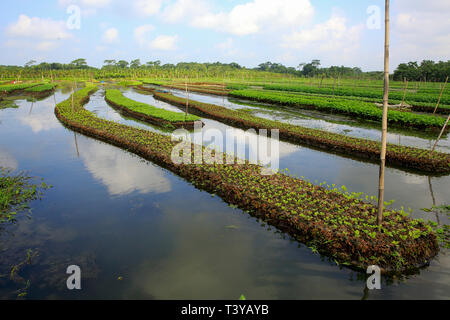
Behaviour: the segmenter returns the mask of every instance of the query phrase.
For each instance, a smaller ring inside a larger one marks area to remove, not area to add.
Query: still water
[[[324,130],[335,133],[361,138],[373,140],[381,140],[381,134],[380,125],[372,121],[366,121],[356,120],[348,116],[336,114],[330,114],[318,111],[301,109],[292,107],[281,106],[252,102],[239,99],[192,92],[189,92],[190,99],[206,103],[210,103],[232,109],[245,109],[255,116],[310,128]],[[431,149],[439,133],[440,132],[425,132],[419,129],[410,129],[406,130],[397,128],[390,127],[387,137],[387,142],[390,143],[427,149]],[[450,154],[450,135],[443,136],[436,146],[436,150]],[[181,90],[169,89],[164,89],[170,91],[175,95],[182,97],[186,96],[185,92]]]
[[[45,192],[43,200],[32,202],[32,216],[22,215],[15,224],[4,226],[0,233],[0,298],[16,298],[18,293],[26,291],[28,299],[72,298],[105,299],[238,299],[242,293],[249,299],[361,299],[364,295],[365,275],[341,267],[238,209],[231,208],[219,198],[198,190],[182,179],[151,163],[120,149],[73,132],[63,127],[54,115],[54,104],[68,98],[70,93],[57,91],[55,95],[34,103],[24,100],[14,101],[20,108],[0,110],[0,165],[27,171],[33,176],[44,178],[53,188]],[[308,179],[344,185],[351,191],[362,191],[371,195],[376,194],[378,169],[375,165],[286,143],[280,143],[280,166]],[[386,174],[386,199],[396,199],[395,206],[413,207],[415,216],[436,219],[435,215],[423,213],[419,209],[450,200],[449,177],[429,177],[388,168]],[[450,260],[447,252],[443,252],[420,274],[382,282],[382,290],[368,292],[368,299],[391,298],[450,299]],[[104,90],[99,90],[86,107],[100,116],[131,125],[140,126],[159,132],[158,128],[123,117],[103,101]],[[66,290],[66,268],[74,263],[82,269],[82,291]],[[177,109],[169,105],[155,102],[151,96],[123,89],[128,97],[161,107]],[[9,275],[11,267],[25,261],[29,248],[35,254],[30,265],[25,265],[12,281]],[[215,128],[223,131],[231,128],[215,121],[205,119],[206,128]],[[444,224],[446,217],[441,216],[440,221]]]

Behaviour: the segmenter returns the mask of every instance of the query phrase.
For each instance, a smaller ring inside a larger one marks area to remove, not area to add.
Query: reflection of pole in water
[[[431,180],[431,178],[432,177],[428,176],[428,180],[429,188],[432,199],[432,202],[433,208],[436,204],[436,202],[432,187]],[[437,212],[435,212],[437,221],[437,222],[440,226],[439,213]]]
[[[362,300],[367,300],[369,297],[369,290],[366,284],[364,287],[363,294],[363,295],[361,299]]]
[[[29,115],[31,115],[34,103],[34,100],[32,100],[32,103],[30,108]]]
[[[76,133],[74,131],[74,138],[77,154],[77,155],[79,159],[80,155],[78,146]]]
[[[428,178],[429,187],[432,199],[433,206],[437,205],[436,204],[436,203],[433,191],[432,189],[431,178],[429,175]]]

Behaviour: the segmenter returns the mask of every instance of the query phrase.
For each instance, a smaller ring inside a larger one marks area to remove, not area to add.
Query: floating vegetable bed
[[[27,83],[25,84],[16,84],[4,85],[0,86],[0,96],[4,96],[10,94],[14,92],[20,91],[33,87],[41,85],[38,83]]]
[[[383,90],[370,88],[335,88],[333,91],[333,88],[321,87],[322,88],[302,85],[282,85],[273,84],[269,85],[265,85],[264,90],[275,90],[299,92],[317,93],[328,94],[333,94],[339,96],[353,96],[375,98],[383,99]],[[416,93],[412,92],[407,92],[406,97],[406,101],[427,102],[431,102],[436,103],[440,93],[433,93],[435,94],[420,92]],[[389,99],[403,100],[403,90],[393,91],[389,91]],[[441,104],[450,104],[450,95],[444,93],[441,99]]]
[[[447,105],[440,103],[438,108],[436,109],[436,102],[424,102],[410,101],[406,99],[403,102],[403,106],[408,106],[408,109],[415,112],[421,112],[432,113],[436,110],[436,113],[448,115],[450,112],[450,105]],[[298,92],[293,92],[279,91],[286,95],[294,96],[312,96],[321,97],[334,100],[334,101],[339,100],[345,101],[346,100],[354,100],[368,102],[379,103],[379,104],[383,103],[383,99],[381,98],[360,97],[356,96],[336,96],[329,93],[320,93]],[[403,99],[391,99],[390,97],[389,102],[390,105],[401,105]]]
[[[338,113],[350,115],[360,119],[367,120],[381,121],[383,111],[373,104],[365,102],[347,100],[345,101],[333,100],[322,97],[311,97],[286,95],[282,93],[258,91],[259,90],[239,90],[230,92],[230,96],[262,102],[291,106],[295,106],[308,109],[313,109],[331,113]],[[437,117],[430,115],[422,115],[411,113],[392,110],[388,110],[388,124],[404,128],[412,127],[411,128],[427,129],[439,132],[445,123],[445,118]]]
[[[188,84],[188,90],[192,92],[204,93],[209,94],[225,96],[228,95],[229,90],[227,89],[216,89],[205,87],[207,88],[198,85],[194,85]],[[158,85],[162,87],[175,89],[180,90],[186,90],[185,85],[181,84],[174,85],[161,83],[150,82],[147,84],[153,84]]]
[[[39,85],[28,88],[23,91],[27,94],[30,94],[36,97],[44,97],[53,93],[54,89],[56,86],[56,84],[41,84],[43,85]]]
[[[68,127],[84,134],[126,149],[166,168],[202,189],[218,195],[230,204],[235,205],[279,228],[318,251],[332,258],[338,263],[364,270],[370,265],[375,264],[387,272],[396,272],[414,269],[427,263],[439,250],[435,235],[430,227],[420,220],[412,220],[405,211],[385,210],[383,223],[379,228],[376,224],[377,207],[362,200],[359,194],[351,193],[332,187],[326,187],[280,173],[269,175],[261,175],[261,167],[246,162],[242,164],[175,164],[171,159],[172,150],[181,142],[173,141],[167,136],[102,119],[82,107],[89,99],[89,95],[98,88],[89,86],[73,94],[74,107],[70,98],[55,107],[56,116]],[[190,145],[195,149],[204,147]],[[194,158],[192,150],[189,157]]]
[[[202,103],[197,101],[189,100],[189,111],[200,116],[214,119],[235,127],[246,129],[280,129],[280,139],[291,142],[308,145],[329,151],[353,156],[364,159],[379,160],[380,154],[380,143],[376,141],[342,135],[321,130],[308,128],[276,121],[261,118],[251,115],[244,111],[232,110],[217,105]],[[392,144],[387,144],[386,160],[387,164],[403,168],[407,168],[435,174],[443,174],[450,173],[450,154],[436,152],[432,152],[428,150]],[[182,108],[186,106],[186,99],[168,94],[159,93],[155,92],[154,96],[155,98],[178,106]]]
[[[194,128],[194,122],[202,120],[198,117],[193,115],[185,115],[184,113],[174,112],[162,109],[143,103],[135,101],[126,97],[118,90],[114,89],[106,90],[105,100],[114,107],[120,110],[124,114],[134,118],[160,126],[178,128],[184,127],[189,129]]]

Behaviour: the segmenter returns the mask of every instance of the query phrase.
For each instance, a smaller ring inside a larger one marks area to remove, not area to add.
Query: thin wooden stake
[[[387,126],[388,101],[389,97],[389,20],[389,6],[390,2],[389,0],[385,0],[385,42],[384,65],[384,86],[383,107],[382,130],[381,148],[380,159],[379,182],[378,209],[377,222],[378,226],[381,226],[383,218],[384,202],[384,191],[385,187],[384,183],[385,171],[386,146]]]
[[[334,78],[333,87],[333,98],[335,94],[335,92],[336,78]]]
[[[74,88],[72,84],[72,93],[71,100],[72,104],[71,102],[72,110],[72,115],[74,112]]]
[[[408,79],[407,81],[405,77],[405,79],[406,83],[404,88],[404,92],[401,104],[401,106],[399,107],[403,107],[405,99],[408,86]]]
[[[448,80],[448,76],[447,75],[446,80],[442,89],[440,93],[440,95],[436,106],[434,110],[433,115],[435,114],[437,110],[440,103],[440,101],[442,97],[442,95]]]
[[[442,136],[445,130],[447,125],[448,125],[450,119],[450,115],[449,115],[439,135],[434,145],[433,146],[431,151],[434,152],[435,149],[438,143],[438,142]]]
[[[189,101],[189,93],[188,88],[187,77],[185,77],[186,94],[186,104],[185,121],[186,121],[188,113]]]

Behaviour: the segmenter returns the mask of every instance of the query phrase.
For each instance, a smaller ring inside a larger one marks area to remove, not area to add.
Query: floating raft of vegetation
[[[247,129],[280,129],[280,139],[291,142],[308,145],[330,151],[365,159],[378,160],[380,156],[380,143],[376,141],[342,135],[321,130],[308,128],[256,117],[244,111],[232,110],[217,105],[202,103],[197,101],[189,100],[189,111],[200,116],[217,120],[232,126]],[[387,144],[386,163],[389,165],[412,169],[435,174],[441,174],[450,173],[450,154],[435,152],[417,148],[403,146],[392,144]],[[157,93],[156,91],[154,95],[155,98],[183,108],[186,104],[186,99],[169,94]]]
[[[322,88],[303,85],[286,85],[273,84],[269,85],[265,85],[264,90],[274,90],[298,92],[318,93],[333,94],[339,96],[351,96],[375,98],[383,99],[383,90],[370,88],[351,88],[347,87],[341,88],[334,88],[320,87]],[[434,93],[416,92],[418,93],[411,92],[407,92],[406,97],[406,101],[425,102],[431,102],[436,103],[440,93]],[[402,100],[404,94],[402,90],[394,91],[389,91],[389,99]],[[450,95],[444,94],[441,99],[441,104],[450,104]]]
[[[375,264],[387,271],[402,271],[414,269],[425,264],[436,255],[439,249],[435,235],[430,227],[420,220],[412,220],[403,210],[399,211],[387,210],[384,214],[384,220],[380,229],[376,224],[376,206],[361,200],[359,194],[345,192],[345,187],[341,192],[337,188],[314,185],[307,181],[280,173],[269,175],[261,175],[261,167],[247,162],[243,164],[175,164],[171,157],[174,147],[180,143],[172,140],[168,136],[102,119],[82,107],[89,99],[89,94],[95,91],[96,87],[89,86],[74,93],[74,109],[71,104],[71,98],[57,105],[55,109],[56,116],[68,127],[87,135],[128,150],[168,169],[192,183],[197,187],[218,195],[230,204],[237,206],[281,229],[318,251],[332,258],[338,263],[364,270],[370,265]],[[194,148],[205,148],[201,146],[195,146],[185,143]],[[191,150],[191,159],[195,156]],[[220,160],[221,154],[215,154]]]
[[[48,84],[43,84],[27,88],[23,91],[27,94],[30,94],[36,97],[44,97],[49,95],[54,92],[54,90],[56,86],[56,84],[50,83]]]
[[[394,105],[401,105],[403,101],[403,106],[407,107],[407,111],[421,112],[432,113],[436,110],[436,113],[448,115],[450,112],[450,105],[440,104],[438,108],[436,109],[436,101],[432,102],[421,102],[399,99],[393,99],[389,98],[389,104]],[[353,96],[337,96],[327,91],[323,93],[308,92],[298,91],[290,92],[280,91],[287,95],[298,96],[313,96],[322,97],[335,100],[354,100],[377,103],[382,104],[384,99],[380,98],[363,97]],[[238,88],[234,90],[241,90],[247,88],[238,89]]]
[[[345,101],[316,96],[310,96],[290,95],[282,93],[262,91],[258,90],[238,90],[229,92],[230,96],[257,101],[261,102],[312,109],[330,113],[338,113],[350,115],[360,119],[367,120],[381,121],[383,112],[380,108],[376,107],[374,104],[360,101],[345,100]],[[388,123],[395,126],[405,128],[409,127],[414,128],[425,129],[439,132],[445,123],[445,118],[437,117],[430,115],[423,115],[392,110],[388,111]]]
[[[228,95],[229,91],[229,90],[222,87],[220,88],[215,86],[215,87],[206,86],[198,85],[188,84],[188,90],[191,92],[195,92],[208,94],[224,96]],[[146,82],[144,83],[158,85],[162,87],[180,90],[186,90],[186,89],[185,85],[180,83],[178,84],[170,84],[158,82]]]
[[[186,115],[182,113],[165,110],[143,103],[135,101],[126,97],[118,90],[114,89],[106,90],[105,100],[114,107],[120,110],[124,114],[137,119],[160,126],[176,128],[182,128],[190,129],[194,128],[194,122],[202,120],[198,117],[193,115]]]
[[[17,84],[1,85],[0,88],[0,96],[4,96],[8,95],[12,93],[15,93],[23,91],[26,89],[41,85],[38,83],[25,83],[23,84]]]

